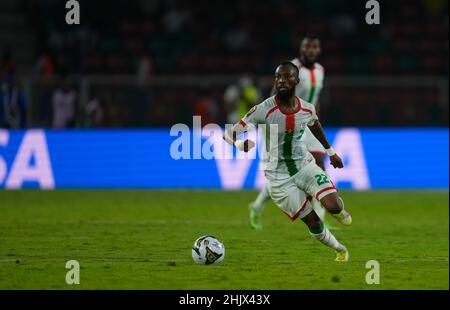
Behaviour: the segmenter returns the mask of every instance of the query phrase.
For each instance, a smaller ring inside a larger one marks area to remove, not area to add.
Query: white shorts
[[[292,176],[285,178],[273,178],[271,173],[266,173],[266,177],[268,181],[268,189],[271,197],[277,206],[293,221],[298,218],[304,218],[313,210],[310,202],[313,197],[320,201],[324,197],[329,194],[337,191],[333,183],[329,178],[328,174],[313,162],[312,162],[301,168],[299,172]]]
[[[326,154],[326,152],[323,146],[322,145],[312,133],[309,128],[310,127],[306,127],[304,141],[307,148],[310,153],[319,153]]]

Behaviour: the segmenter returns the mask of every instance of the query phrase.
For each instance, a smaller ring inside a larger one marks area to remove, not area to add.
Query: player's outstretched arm
[[[322,127],[319,121],[317,119],[309,128],[313,134],[315,136],[325,149],[330,158],[330,162],[333,167],[336,168],[343,168],[343,163],[341,159],[336,153],[330,145],[326,137]]]
[[[251,140],[247,139],[245,140],[241,140],[237,139],[237,136],[241,133],[242,133],[248,130],[240,123],[236,123],[232,128],[226,128],[223,138],[226,142],[236,147],[240,150],[246,152],[247,152],[255,146],[255,142]]]

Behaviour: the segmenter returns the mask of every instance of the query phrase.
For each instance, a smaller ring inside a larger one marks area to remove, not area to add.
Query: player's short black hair
[[[300,47],[303,43],[303,42],[307,41],[311,41],[318,40],[320,44],[320,40],[318,36],[314,34],[307,34],[307,35],[303,37],[303,38],[300,42]]]
[[[290,61],[285,60],[287,61],[283,61],[278,65],[281,66],[290,66],[294,68],[297,74],[298,77],[299,73],[299,69],[295,64]]]

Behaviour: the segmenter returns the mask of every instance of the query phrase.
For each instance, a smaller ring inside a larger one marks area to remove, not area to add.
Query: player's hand
[[[336,154],[330,156],[330,161],[331,165],[335,168],[343,168],[344,166],[342,161],[340,157]]]
[[[235,145],[236,145],[237,148],[242,151],[247,152],[253,148],[254,146],[255,148],[255,142],[251,140],[247,139],[244,141],[237,141]]]

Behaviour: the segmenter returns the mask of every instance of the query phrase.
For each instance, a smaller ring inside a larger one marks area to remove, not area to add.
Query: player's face
[[[277,93],[281,95],[282,97],[287,96],[292,96],[295,90],[296,85],[299,83],[299,80],[297,72],[292,66],[286,65],[282,65],[277,67],[275,74],[275,86]]]
[[[300,50],[300,55],[303,55],[304,59],[309,63],[312,64],[316,62],[321,53],[321,48],[319,40],[315,39],[316,40],[304,40],[301,45]]]

